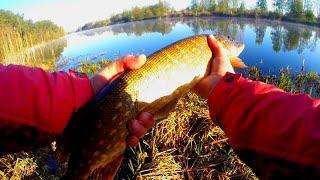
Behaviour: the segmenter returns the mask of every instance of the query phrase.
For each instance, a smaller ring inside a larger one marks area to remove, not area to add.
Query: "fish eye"
[[[228,34],[227,38],[230,39],[230,36]]]

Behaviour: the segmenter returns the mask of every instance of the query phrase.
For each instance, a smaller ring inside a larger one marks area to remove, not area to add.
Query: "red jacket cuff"
[[[222,114],[220,114],[226,105],[227,102],[229,102],[228,98],[230,93],[232,89],[237,83],[241,77],[241,74],[235,74],[227,72],[225,75],[217,84],[212,90],[209,95],[208,100],[209,107],[210,113],[211,118],[214,119],[214,117],[218,116],[218,117]]]
[[[69,72],[71,79],[74,93],[75,97],[74,101],[75,100],[74,104],[75,110],[77,110],[84,105],[92,98],[93,94],[93,90],[91,85],[90,80],[87,75],[88,74],[78,72],[71,70],[69,70]]]

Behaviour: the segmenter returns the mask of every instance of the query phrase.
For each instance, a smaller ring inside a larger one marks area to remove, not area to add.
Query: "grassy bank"
[[[190,93],[180,100],[173,112],[170,113],[169,117],[156,123],[156,124],[141,141],[139,146],[135,149],[128,150],[124,162],[118,175],[118,179],[131,179],[128,177],[134,177],[138,179],[236,179],[256,179],[250,168],[241,162],[227,142],[227,138],[221,129],[212,123],[209,114],[206,100],[200,98],[194,94]],[[8,155],[0,158],[0,179],[18,179],[23,177],[27,179],[58,179],[65,170],[67,164],[58,164],[55,160],[49,146],[32,152],[24,152]],[[316,97],[320,97],[320,78],[318,74],[314,72],[306,72],[302,71],[298,74],[294,74],[288,69],[284,69],[280,70],[279,76],[271,75],[264,75],[258,68],[254,66],[249,68],[245,71],[244,75],[254,80],[258,80],[279,86],[289,92],[304,92]],[[106,65],[110,61],[103,61],[96,64],[86,63],[79,67],[79,70],[92,74]]]

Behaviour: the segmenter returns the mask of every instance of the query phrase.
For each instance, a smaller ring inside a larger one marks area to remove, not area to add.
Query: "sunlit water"
[[[180,18],[157,20],[151,20],[121,24],[111,26],[82,32],[70,34],[66,36],[67,44],[57,62],[59,69],[64,70],[77,67],[83,62],[96,62],[102,59],[115,59],[128,53],[135,54],[143,53],[149,55],[158,50],[180,39],[197,34],[222,34],[233,38],[244,43],[247,46],[240,56],[248,66],[255,65],[259,66],[264,73],[278,73],[280,69],[289,67],[295,72],[300,71],[303,65],[306,71],[313,71],[320,72],[320,48],[319,44],[320,32],[318,28],[289,23],[282,23],[273,21],[265,20],[234,18],[214,18]]]

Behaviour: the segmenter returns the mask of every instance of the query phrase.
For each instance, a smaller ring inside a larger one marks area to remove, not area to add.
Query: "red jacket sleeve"
[[[61,72],[48,73],[38,68],[31,68],[22,66],[12,65],[6,66],[0,65],[0,128],[11,126],[15,127],[24,126],[29,126],[51,134],[60,134],[63,130],[74,111],[86,103],[91,98],[93,94],[89,79],[85,74],[82,74],[71,71],[69,73]]]
[[[284,160],[302,165],[319,168],[320,162],[320,99],[313,99],[309,96],[305,94],[291,94],[279,89],[272,85],[268,85],[263,83],[242,78],[239,74],[235,74],[227,73],[223,78],[211,92],[209,98],[209,104],[211,117],[217,117],[217,121],[228,136],[230,145],[236,150],[248,150],[252,152],[262,154],[279,159]]]

